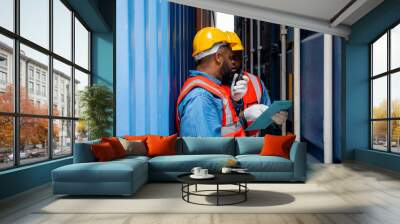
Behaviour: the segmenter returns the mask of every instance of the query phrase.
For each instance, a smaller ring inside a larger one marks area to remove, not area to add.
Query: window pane
[[[387,118],[387,77],[385,76],[372,80],[373,87],[372,92],[373,96],[372,102],[373,100],[373,118]]]
[[[37,162],[43,160],[49,159],[48,146],[48,119],[39,118],[21,117],[20,120],[20,163],[25,164]]]
[[[75,19],[75,63],[86,69],[89,69],[89,33],[86,29],[80,22],[76,17]]]
[[[391,69],[399,68],[400,66],[400,24],[391,30]]]
[[[87,127],[86,122],[82,120],[79,120],[75,122],[75,143],[83,142],[88,141],[88,131]]]
[[[72,23],[71,25],[72,12],[59,0],[53,0],[53,18],[54,16],[53,25],[53,51],[58,54],[70,60],[71,60],[72,42],[71,44],[72,32]]]
[[[391,75],[391,116],[394,117],[400,118],[400,76],[400,72],[396,73]]]
[[[7,168],[12,167],[14,163],[13,144],[13,128],[14,130],[13,122],[13,118],[9,116],[0,116],[0,166],[0,170],[3,169]]]
[[[5,112],[14,112],[14,88],[13,57],[13,40],[2,35],[0,35],[0,111]]]
[[[80,99],[81,92],[89,85],[89,75],[80,71],[81,70],[75,69],[75,117],[80,117],[81,114]]]
[[[372,124],[372,133],[373,149],[384,151],[387,151],[387,121],[373,121]]]
[[[54,120],[53,123],[53,155],[54,157],[58,157],[72,154],[72,121],[70,120]]]
[[[400,120],[394,120],[392,121],[391,122],[391,142],[392,140],[391,147],[391,151],[393,152],[400,153]]]
[[[53,62],[53,115],[67,117],[72,117],[72,83],[71,66],[65,64],[59,61],[54,59]]]
[[[0,26],[7,29],[11,31],[14,31],[14,22],[13,24],[14,11],[13,0],[1,0],[0,3]]]
[[[373,62],[372,67],[373,65],[373,75],[377,75],[387,71],[387,33],[380,38],[372,45],[373,51],[373,56],[372,58]]]
[[[20,64],[20,80],[21,84],[20,93],[20,108],[22,113],[29,114],[34,114],[47,115],[48,113],[49,96],[48,91],[48,63],[49,59],[48,56],[22,44],[21,43]]]
[[[49,0],[34,0],[36,1],[28,0],[20,0],[20,31],[22,36],[28,39],[33,42],[34,42],[43,47],[48,48],[49,42]]]

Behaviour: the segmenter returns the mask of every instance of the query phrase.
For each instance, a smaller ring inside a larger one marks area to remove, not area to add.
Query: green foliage
[[[107,87],[103,85],[96,84],[85,88],[80,94],[80,106],[83,110],[82,111],[82,118],[85,122],[87,126],[89,134],[89,139],[95,139],[103,137],[110,136],[109,129],[112,128],[113,102],[113,94]]]

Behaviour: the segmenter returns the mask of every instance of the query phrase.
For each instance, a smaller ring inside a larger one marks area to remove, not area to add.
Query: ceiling
[[[260,20],[273,23],[306,29],[318,32],[327,33],[344,37],[348,37],[351,31],[351,25],[357,21],[363,16],[384,1],[382,0],[253,0],[249,1],[241,0],[168,0],[177,3],[205,9],[232,14],[239,16]]]

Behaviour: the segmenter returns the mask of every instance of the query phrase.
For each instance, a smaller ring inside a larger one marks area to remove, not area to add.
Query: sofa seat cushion
[[[190,172],[193,167],[200,167],[208,169],[213,172],[219,171],[227,162],[228,160],[232,160],[236,159],[231,155],[213,154],[208,154],[210,155],[204,154],[206,155],[181,155],[165,156],[161,156],[155,157],[149,160],[149,170],[152,172],[158,171],[167,172]]]
[[[141,172],[147,172],[147,165],[146,161],[138,159],[123,159],[119,160],[104,162],[100,162],[80,163],[72,164],[57,168],[52,172],[53,176],[53,181],[62,182],[131,182],[133,177],[137,175],[142,176]],[[147,175],[147,173],[143,175]]]
[[[282,157],[274,156],[264,156],[256,155],[250,154],[252,155],[240,155],[236,156],[237,161],[238,159],[239,165],[243,168],[247,168],[249,172],[292,172],[293,170],[293,163],[289,160]]]

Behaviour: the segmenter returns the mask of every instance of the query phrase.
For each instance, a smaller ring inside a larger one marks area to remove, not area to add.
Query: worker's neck
[[[213,70],[215,69],[210,69],[210,67],[208,66],[197,66],[196,69],[197,70],[201,72],[205,73],[221,81],[222,79],[220,74],[219,71]]]

